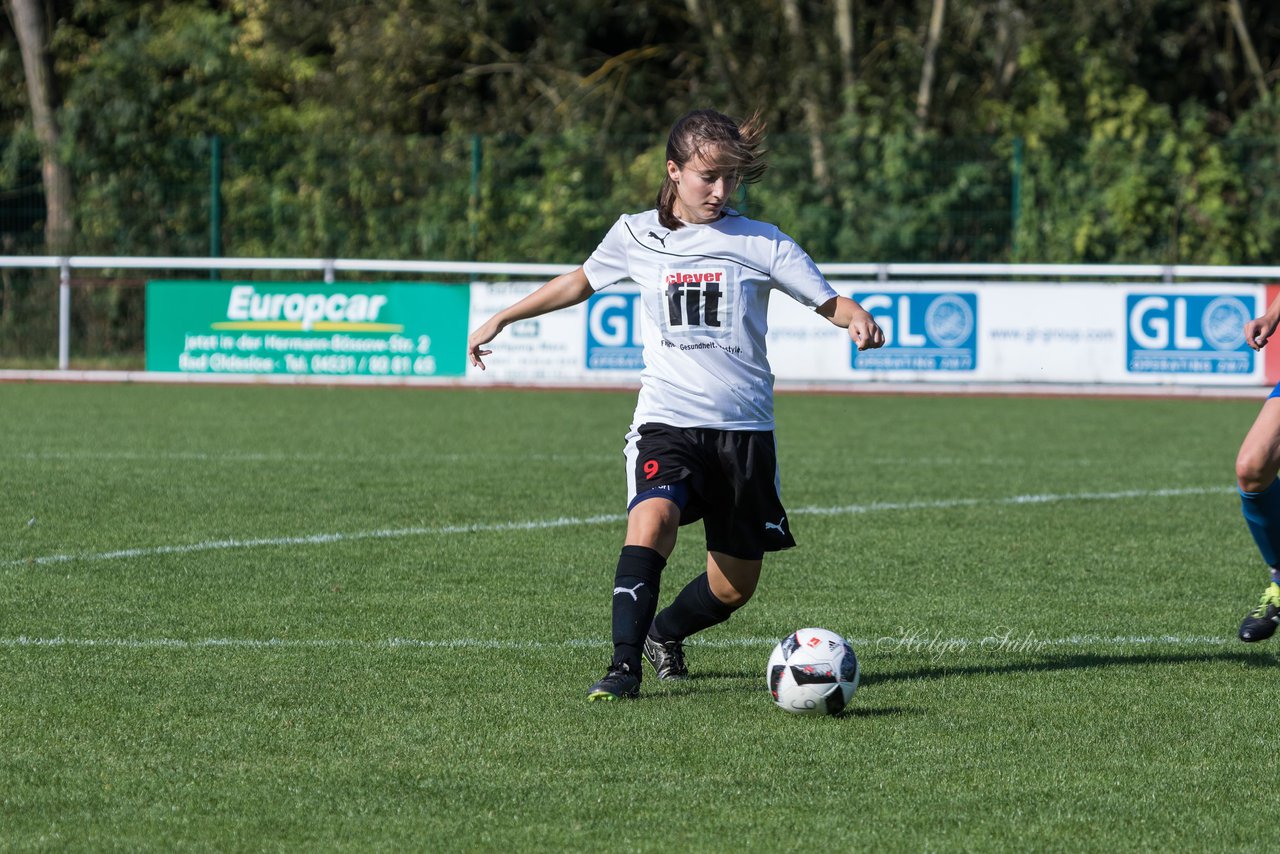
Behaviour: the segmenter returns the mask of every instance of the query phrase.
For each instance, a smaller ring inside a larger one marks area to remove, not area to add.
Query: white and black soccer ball
[[[860,672],[857,657],[849,643],[838,634],[821,628],[804,628],[790,634],[776,645],[769,659],[766,674],[768,688],[777,705],[786,711],[799,714],[839,714],[845,707],[858,687]]]

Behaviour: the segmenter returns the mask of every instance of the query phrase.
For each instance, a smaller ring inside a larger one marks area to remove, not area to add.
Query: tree
[[[838,43],[841,68],[841,98],[843,109],[843,115],[846,120],[851,119],[857,108],[856,88],[857,76],[855,61],[855,40],[854,17],[852,5],[853,0],[835,0],[835,22],[834,27]]]
[[[830,193],[830,177],[823,133],[824,128],[823,111],[816,92],[813,75],[795,75],[793,79],[798,90],[798,99],[802,105],[805,126],[808,133],[813,179],[826,194]],[[810,51],[812,42],[806,35],[797,0],[782,0],[782,7],[793,52]]]
[[[69,253],[74,233],[72,209],[72,182],[69,168],[64,158],[58,115],[60,103],[49,46],[49,33],[46,21],[46,10],[35,0],[4,0],[5,10],[18,41],[25,75],[33,128],[40,147],[46,207],[45,237],[49,251],[58,254]]]
[[[1269,93],[1264,73],[1253,45],[1241,5],[1240,0],[1228,0],[1227,7],[1233,28],[1238,36],[1247,65],[1260,99],[1267,100]]]
[[[922,68],[916,106],[917,130],[922,131],[928,126],[933,82],[935,74],[937,55],[946,9],[946,0],[932,0],[932,10],[924,46]]]

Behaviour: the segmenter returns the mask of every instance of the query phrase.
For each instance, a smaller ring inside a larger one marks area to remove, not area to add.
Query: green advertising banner
[[[146,285],[146,367],[148,371],[195,373],[234,373],[400,377],[459,377],[465,374],[465,344],[468,331],[469,287],[434,283],[383,283],[302,284],[270,282],[153,281]]]

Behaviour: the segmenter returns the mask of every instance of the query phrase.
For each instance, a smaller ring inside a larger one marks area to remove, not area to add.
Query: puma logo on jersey
[[[665,242],[666,236],[669,236],[669,234],[664,236],[658,236],[654,231],[649,231],[648,236],[661,243],[665,250]]]
[[[786,518],[785,515],[776,523],[765,522],[764,527],[768,532],[770,529],[775,530],[780,534],[785,535],[785,531],[783,527]]]
[[[617,595],[620,593],[625,593],[631,596],[634,601],[638,601],[637,591],[644,586],[644,582],[641,582],[631,588],[621,587],[615,587],[613,590],[613,595]]]

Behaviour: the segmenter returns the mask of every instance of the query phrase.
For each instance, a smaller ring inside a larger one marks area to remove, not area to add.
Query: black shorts
[[[703,519],[707,549],[747,560],[760,559],[764,553],[795,547],[786,513],[781,503],[774,436],[771,431],[731,431],[702,428],[677,428],[647,422],[627,436],[626,451],[629,483],[628,510],[654,488],[683,483],[688,493],[681,515],[681,526]]]

